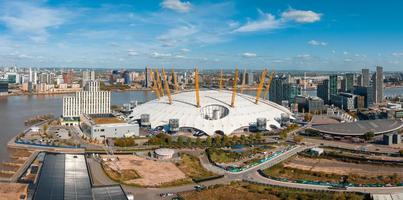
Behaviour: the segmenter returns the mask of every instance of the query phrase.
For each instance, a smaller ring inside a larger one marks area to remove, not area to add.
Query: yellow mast
[[[223,71],[221,68],[219,83],[219,90],[221,91],[223,88]]]
[[[235,73],[234,79],[233,82],[233,89],[231,103],[231,107],[234,107],[235,105],[235,99],[237,91],[237,87],[238,75],[238,68],[236,68]]]
[[[172,104],[172,98],[170,92],[169,86],[165,72],[164,68],[162,68],[162,73],[164,84],[164,86],[166,91],[167,97],[168,95],[169,104]]]
[[[196,102],[196,107],[200,107],[200,103],[199,88],[199,83],[198,70],[199,69],[195,68],[195,86]]]
[[[269,99],[267,96],[271,85],[272,80],[274,76],[274,72],[275,74],[274,70],[270,75],[269,80],[266,86],[263,98],[266,99],[266,98]]]
[[[157,83],[159,85],[157,85],[160,92],[160,95],[163,96],[165,95],[163,89],[162,88],[161,77],[159,73],[158,69],[156,69]]]
[[[179,90],[179,86],[177,80],[176,74],[175,73],[173,68],[172,70],[172,76],[174,83],[175,88],[175,92],[178,92]]]
[[[244,70],[242,82],[240,93],[242,94],[245,86],[246,72],[246,67]]]
[[[260,81],[256,95],[255,105],[256,104],[258,104],[261,93],[265,80],[267,72],[267,69],[264,69],[264,71],[262,73]]]
[[[156,83],[155,78],[153,70],[150,70],[151,74],[150,73],[153,85],[152,88],[156,94],[156,95],[159,101],[160,99],[160,94],[158,89],[157,82]]]

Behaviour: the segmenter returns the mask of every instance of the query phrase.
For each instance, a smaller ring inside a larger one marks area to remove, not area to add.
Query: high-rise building
[[[373,92],[371,87],[358,86],[354,86],[353,90],[353,94],[361,96],[365,97],[364,98],[364,108],[368,108],[368,107],[372,106],[373,102]]]
[[[361,82],[361,84],[359,85],[366,87],[370,86],[369,85],[370,77],[369,73],[369,69],[362,69]]]
[[[332,95],[331,98],[331,103],[338,107],[345,110],[353,110],[356,108],[357,102],[357,96],[353,94],[349,93],[340,93],[337,95]]]
[[[343,91],[346,92],[351,92],[353,88],[353,87],[355,84],[355,74],[351,73],[347,73],[344,78],[343,80],[344,84],[344,89],[342,86]]]
[[[317,89],[317,96],[321,98],[324,102],[325,104],[329,104],[330,102],[329,84],[329,80],[327,79],[325,80],[324,80],[320,83],[318,84]]]
[[[383,74],[383,67],[377,66],[376,68],[376,72],[373,77],[373,98],[374,103],[380,103],[383,101],[384,95],[384,91]]]
[[[146,67],[145,72],[145,80],[144,87],[145,87],[147,88],[152,86],[152,79],[151,75],[152,73],[150,68]]]
[[[82,114],[110,114],[110,107],[111,95],[110,91],[99,91],[99,81],[89,81],[85,87],[84,91],[76,92],[74,96],[67,96],[63,97],[63,117],[78,117]]]
[[[330,75],[329,78],[329,91],[330,99],[333,95],[337,95],[338,93],[338,76],[336,75]]]
[[[95,71],[91,70],[93,71],[85,70],[87,71],[83,71],[82,74],[82,86],[86,86],[87,82],[91,81],[95,81]]]
[[[269,100],[281,105],[282,101],[286,100],[293,103],[295,96],[301,94],[301,90],[297,85],[293,83],[289,83],[287,78],[285,77],[276,77],[272,79],[269,95]]]

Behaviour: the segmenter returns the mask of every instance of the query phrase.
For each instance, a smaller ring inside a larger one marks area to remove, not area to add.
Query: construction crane
[[[159,73],[158,69],[154,70],[156,71],[157,84],[158,88],[159,91],[161,96],[164,96],[165,95],[163,90],[162,88],[161,77]]]
[[[164,84],[164,86],[166,91],[167,97],[168,95],[169,104],[172,104],[172,98],[170,92],[169,85],[167,80],[167,76],[166,76],[164,68],[162,68],[162,73]]]
[[[199,88],[199,81],[198,70],[199,69],[195,68],[195,86],[196,102],[196,107],[200,107],[200,103]]]
[[[223,71],[222,69],[220,73],[219,86],[219,87],[220,92],[223,88]]]
[[[233,89],[231,103],[231,107],[234,107],[235,105],[235,101],[237,90],[238,73],[238,68],[236,68],[235,73],[234,79],[233,82]]]
[[[156,83],[155,78],[153,70],[149,70],[151,71],[151,77],[153,85],[152,88],[154,91],[158,99],[159,100],[160,100],[160,96],[159,89],[158,90],[157,81]]]
[[[267,69],[263,69],[265,70],[262,72],[260,81],[256,95],[255,105],[256,104],[258,104],[261,93],[265,80],[267,72]]]
[[[244,86],[245,88],[246,74],[246,67],[244,70],[242,81],[240,93],[243,94]]]
[[[179,86],[177,80],[176,74],[175,73],[173,68],[172,70],[172,78],[174,83],[175,91],[176,92],[180,91],[179,90]]]
[[[271,84],[272,80],[274,76],[275,72],[273,71],[270,75],[268,83],[267,82],[266,87],[265,89],[263,98],[266,99],[266,98],[269,99],[268,96],[267,97]]]

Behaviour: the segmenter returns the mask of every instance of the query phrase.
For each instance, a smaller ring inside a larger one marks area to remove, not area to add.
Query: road
[[[211,164],[205,155],[201,156],[200,159],[202,166],[208,170],[218,174],[224,175],[224,177],[219,179],[203,182],[202,185],[209,186],[219,184],[228,184],[233,181],[241,181],[241,180],[258,184],[277,186],[307,190],[322,191],[336,191],[338,190],[330,189],[326,186],[277,181],[262,176],[256,171],[259,169],[264,169],[269,168],[279,163],[284,161],[297,153],[316,146],[314,143],[310,145],[298,146],[266,162],[248,169],[244,171],[236,173],[226,171]],[[138,188],[127,186],[123,186],[125,191],[133,194],[135,199],[165,199],[158,196],[162,193],[177,193],[187,191],[192,191],[197,184],[189,184],[180,186],[163,188]],[[94,160],[89,159],[88,163],[95,178],[94,183],[105,185],[116,184],[105,175],[99,163]],[[345,191],[368,193],[395,193],[403,191],[403,187],[350,187]]]

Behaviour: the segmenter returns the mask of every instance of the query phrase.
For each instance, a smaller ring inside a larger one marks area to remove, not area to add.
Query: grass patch
[[[335,193],[315,192],[296,190],[285,188],[281,188],[251,184],[243,182],[234,182],[229,185],[223,186],[224,185],[213,186],[199,192],[195,191],[185,192],[179,194],[186,200],[239,200],[237,199],[250,200],[260,199],[269,200],[298,200],[319,199],[323,200],[334,199],[364,200],[369,199],[369,197],[360,194],[348,193]]]
[[[239,161],[250,157],[263,152],[267,150],[257,147],[250,148],[246,147],[249,148],[241,152],[237,152],[228,150],[226,150],[219,148],[208,148],[206,151],[208,155],[211,160],[212,161],[216,163],[230,163]]]
[[[294,168],[286,167],[282,163],[262,171],[270,177],[281,178],[285,178],[291,180],[296,180],[317,181],[335,183],[339,183],[343,182],[355,184],[391,184],[395,185],[401,183],[403,179],[396,174],[388,176],[362,176],[354,174],[346,175],[342,175],[333,173],[313,172],[315,171],[303,170]]]
[[[214,176],[216,176],[216,174],[209,171],[204,168],[203,167],[200,162],[200,161],[197,157],[187,154],[182,154],[181,157],[181,161],[176,164],[179,169],[189,177],[193,179],[202,179]]]

